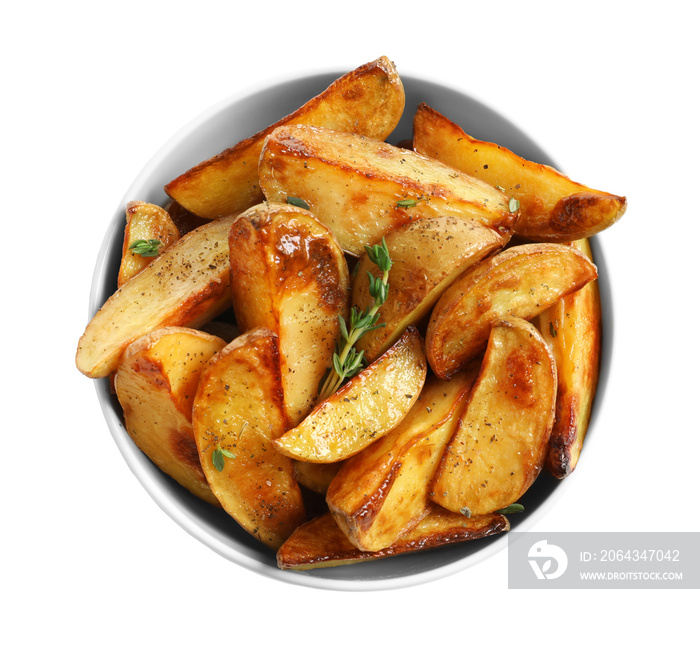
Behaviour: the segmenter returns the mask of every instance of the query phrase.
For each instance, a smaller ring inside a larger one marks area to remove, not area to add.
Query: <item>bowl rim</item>
[[[96,393],[109,430],[128,467],[160,509],[190,535],[227,560],[265,577],[295,585],[326,590],[349,591],[374,591],[406,588],[448,577],[486,560],[503,550],[510,540],[511,532],[502,533],[473,553],[421,572],[386,578],[364,579],[329,579],[313,576],[314,570],[299,572],[271,567],[240,550],[235,550],[214,533],[208,530],[173,497],[166,496],[150,470],[143,467],[151,462],[130,439],[114,406],[108,378],[95,380]],[[320,76],[337,78],[346,72],[333,66],[299,72],[279,74],[241,88],[204,110],[175,132],[153,155],[138,173],[120,201],[100,246],[93,272],[88,305],[88,319],[92,318],[105,300],[101,298],[110,268],[109,251],[124,222],[120,207],[128,201],[130,196],[140,194],[145,180],[182,141],[207,122],[236,103],[255,94],[292,81],[307,81]],[[612,345],[613,319],[610,279],[604,270],[599,281],[603,311],[603,344],[600,354],[599,380],[589,426],[595,426],[610,370]],[[556,483],[534,512],[518,524],[518,532],[525,532],[544,517],[577,477],[575,472]],[[433,84],[476,102],[491,110],[490,106],[475,95],[440,81],[433,81],[409,72],[400,74],[403,83]],[[596,265],[605,267],[605,257],[600,240],[594,236],[590,241]],[[532,141],[509,117],[496,112],[527,140]],[[587,437],[587,450],[590,443]]]

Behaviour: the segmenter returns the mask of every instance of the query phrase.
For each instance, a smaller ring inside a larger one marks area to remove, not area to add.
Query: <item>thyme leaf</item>
[[[215,448],[212,453],[212,462],[217,471],[222,472],[224,468],[225,464],[225,458],[235,459],[237,457],[233,453],[217,444]]]
[[[302,199],[292,196],[287,196],[286,201],[287,204],[308,210],[310,210],[310,207],[308,203]]]
[[[518,503],[514,503],[496,511],[497,513],[504,514],[511,514],[524,512],[524,506]]]
[[[133,242],[128,248],[128,250],[143,257],[154,257],[158,255],[158,249],[162,244],[159,239],[147,239],[149,240],[140,239]]]

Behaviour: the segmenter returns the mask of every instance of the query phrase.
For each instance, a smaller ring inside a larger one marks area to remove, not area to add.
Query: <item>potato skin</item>
[[[497,511],[517,501],[527,490],[542,470],[554,419],[557,384],[556,364],[551,352],[534,325],[520,318],[510,316],[494,322],[480,371],[455,434],[446,447],[429,494],[434,502],[454,512],[479,515]]]
[[[357,257],[364,252],[364,245],[376,244],[393,229],[414,219],[448,215],[470,219],[491,228],[502,236],[504,244],[509,238],[518,213],[511,210],[507,197],[500,191],[481,181],[434,160],[371,138],[304,125],[278,127],[268,136],[260,156],[259,169],[261,187],[268,200],[283,202],[290,196],[302,199],[309,205],[314,215],[331,229],[344,251]]]
[[[216,506],[220,505],[209,486],[202,469],[192,427],[192,407],[201,371],[210,358],[226,345],[222,339],[196,330],[178,327],[168,327],[150,333],[136,340],[127,348],[116,372],[114,380],[115,392],[123,410],[125,429],[136,445],[163,471],[198,497]]]
[[[405,96],[402,83],[393,63],[385,56],[361,66],[338,79],[325,90],[289,115],[232,147],[190,169],[166,185],[165,192],[186,209],[200,217],[211,219],[242,211],[263,200],[263,196],[258,182],[257,163],[265,137],[277,127],[284,124],[305,123],[328,127],[335,130],[352,132],[383,140],[394,130],[404,110]]]
[[[449,544],[492,536],[510,530],[509,520],[503,514],[492,514],[468,518],[434,506],[414,527],[403,535],[392,545],[374,552],[360,550],[349,541],[330,513],[316,518],[299,527],[277,552],[277,565],[283,569],[306,570],[315,568],[348,565],[362,561],[379,559],[412,552],[432,549]]]
[[[514,227],[517,235],[535,242],[567,242],[591,236],[609,227],[622,217],[626,209],[627,198],[593,189],[574,181],[550,167],[523,159],[504,147],[472,138],[459,127],[425,103],[419,105],[414,116],[414,147],[418,152],[439,160],[464,172],[484,180],[493,186],[500,186],[506,194],[517,199],[520,205],[520,216]]]
[[[433,309],[426,333],[426,352],[431,367],[436,374],[444,379],[466,364],[485,347],[493,322],[508,314],[529,320],[538,315],[564,296],[573,292],[597,277],[597,269],[589,259],[574,248],[556,243],[530,243],[509,248],[471,268],[445,291]]]
[[[591,281],[579,290],[561,299],[537,318],[537,326],[553,354],[557,365],[558,387],[555,422],[550,438],[546,464],[550,473],[557,478],[561,479],[569,475],[576,467],[582,449],[598,381],[600,347],[602,334],[600,297],[597,281]],[[585,239],[567,244],[577,249],[593,260],[589,242]]]
[[[284,432],[285,420],[277,338],[273,331],[257,328],[242,334],[213,357],[202,372],[193,406],[193,428],[203,470],[212,490],[225,510],[249,533],[270,547],[277,549],[296,527],[305,521],[305,513],[301,492],[296,482],[292,462],[274,450],[273,441]],[[230,453],[224,460],[223,470],[219,471],[214,465],[213,454],[219,448]]]
[[[84,374],[92,378],[106,377],[115,371],[122,353],[131,342],[150,331],[167,326],[187,326],[195,328],[212,319],[229,307],[231,302],[228,244],[228,234],[235,215],[207,224],[180,238],[137,275],[116,291],[92,318],[80,339],[76,355],[76,366]]]
[[[336,340],[340,335],[339,317],[348,318],[349,274],[345,258],[332,233],[307,210],[285,204],[263,203],[246,211],[233,222],[229,237],[232,298],[237,322],[242,330],[265,326],[278,334],[280,348],[282,379],[289,426],[296,426],[311,409],[317,398],[319,384],[332,363]]]

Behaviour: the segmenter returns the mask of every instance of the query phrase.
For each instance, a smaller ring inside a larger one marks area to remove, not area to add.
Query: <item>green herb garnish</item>
[[[156,239],[152,239],[146,240],[140,239],[133,242],[128,248],[131,251],[144,257],[154,257],[158,255],[158,249],[162,244],[160,240]]]
[[[504,508],[498,510],[495,512],[502,514],[511,514],[524,512],[524,506],[518,503],[514,503],[509,505]]]
[[[291,196],[287,196],[286,200],[287,204],[308,210],[310,210],[310,207],[308,203],[302,199],[295,197]]]
[[[413,207],[417,205],[419,199],[407,198],[409,199],[404,199],[397,202],[397,207],[408,208]]]
[[[337,391],[345,379],[350,378],[357,374],[364,366],[364,351],[357,351],[354,347],[355,343],[367,332],[382,327],[385,323],[378,323],[380,307],[385,303],[388,295],[388,278],[392,263],[386,242],[383,237],[381,245],[365,246],[365,250],[371,262],[375,264],[382,273],[382,277],[375,277],[371,272],[367,272],[369,283],[369,292],[375,303],[361,312],[356,307],[352,308],[348,323],[343,317],[339,316],[341,339],[336,344],[336,351],[333,356],[333,368],[327,377],[320,391],[320,399],[325,399]]]
[[[519,210],[520,206],[519,200],[515,198],[510,198],[509,205],[509,209],[511,213],[513,213]]]
[[[236,455],[228,450],[224,449],[219,445],[217,444],[212,454],[212,462],[214,466],[219,472],[223,471],[225,464],[225,458],[229,458],[234,459]]]
[[[469,518],[472,516],[471,510],[467,507],[462,507],[464,508],[460,508],[460,513],[466,517]]]

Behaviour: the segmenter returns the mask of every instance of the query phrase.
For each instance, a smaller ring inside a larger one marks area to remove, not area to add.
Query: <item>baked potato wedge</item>
[[[528,319],[535,317],[563,297],[579,289],[598,276],[596,267],[585,255],[572,247],[555,243],[532,243],[511,247],[471,268],[445,291],[433,309],[426,332],[426,351],[431,368],[439,377],[446,378],[465,365],[486,346],[492,323],[505,315],[512,315]]]
[[[317,517],[298,528],[277,552],[277,564],[282,569],[307,570],[316,568],[349,565],[362,561],[378,559],[422,550],[426,550],[449,544],[492,536],[511,529],[507,517],[501,514],[466,517],[434,506],[415,526],[387,548],[374,552],[363,551],[354,546],[343,533],[330,513]]]
[[[364,352],[370,362],[390,347],[409,325],[416,325],[425,317],[446,288],[467,269],[501,247],[503,243],[502,237],[491,229],[464,218],[453,216],[438,216],[410,221],[388,233],[385,239],[392,262],[388,297],[381,307],[381,327],[366,332],[355,345]],[[370,295],[368,272],[379,278],[382,273],[365,252],[360,258],[353,273],[352,292],[352,304],[361,312],[374,305],[374,298]]]
[[[356,256],[362,255],[365,245],[375,245],[394,228],[417,218],[451,215],[471,219],[500,233],[505,242],[510,235],[518,213],[510,210],[509,200],[504,193],[481,181],[434,160],[371,138],[305,125],[277,127],[266,139],[259,161],[260,185],[267,200],[282,202],[291,197],[303,200],[315,215],[332,230],[344,251]]]
[[[407,414],[419,396],[427,375],[427,364],[420,335],[414,327],[410,327],[389,350],[367,367],[353,377],[335,393],[317,405],[298,426],[288,431],[274,442],[279,452],[292,458],[308,462],[331,463],[343,460],[357,453],[392,430]]]
[[[118,274],[118,288],[143,269],[168,247],[181,237],[178,229],[167,211],[157,205],[140,201],[132,201],[127,204],[126,213],[126,222],[122,252],[122,257]],[[139,244],[139,240],[147,243],[147,250],[141,253],[133,247]]]
[[[277,549],[296,527],[306,520],[304,506],[291,461],[274,450],[273,440],[284,432],[285,421],[277,339],[273,332],[259,328],[244,333],[225,347],[211,359],[202,372],[194,400],[193,415],[193,429],[203,470],[213,492],[224,508],[245,530],[268,546]]]
[[[219,221],[208,223],[184,236],[174,243],[138,274],[116,291],[91,319],[79,341],[76,357],[76,367],[90,378],[106,377],[115,371],[123,351],[135,339],[158,328],[169,326],[186,326],[195,328],[214,318],[231,305],[228,241],[229,230],[235,215]]]
[[[414,148],[417,152],[440,161],[503,190],[506,194],[517,199],[520,205],[520,216],[515,225],[515,233],[532,241],[545,242],[567,242],[591,236],[604,230],[619,220],[626,210],[626,198],[590,188],[571,179],[549,166],[525,160],[503,146],[475,139],[466,134],[460,127],[423,102],[418,107],[414,116]]]
[[[201,217],[211,219],[245,210],[262,200],[257,174],[257,165],[264,138],[279,125],[301,123],[319,125],[337,130],[352,132],[383,140],[393,131],[403,114],[405,99],[403,86],[393,63],[384,56],[376,60],[361,66],[336,80],[325,91],[313,98],[294,112],[272,125],[192,168],[165,185],[165,192],[186,209]]]
[[[428,504],[427,493],[444,449],[454,432],[478,371],[476,363],[472,368],[456,373],[449,382],[429,375],[419,398],[404,419],[389,433],[346,461],[328,488],[326,502],[337,523],[354,546],[364,551],[377,551],[392,545],[425,515]]]
[[[551,352],[534,325],[517,317],[504,317],[493,325],[480,371],[455,434],[446,447],[429,494],[432,500],[447,509],[467,515],[482,515],[502,509],[518,500],[527,490],[542,470],[547,452],[549,437],[554,420],[557,383],[556,365]]]
[[[577,465],[587,429],[598,380],[601,337],[601,306],[597,280],[588,283],[577,291],[563,298],[538,316],[537,325],[554,356],[557,365],[558,387],[555,421],[550,437],[546,464],[550,473],[560,479],[571,473]],[[584,239],[568,243],[593,260],[589,242]]]
[[[192,427],[192,408],[201,372],[211,357],[226,345],[222,339],[196,330],[178,327],[167,327],[147,334],[131,343],[124,353],[114,377],[114,388],[123,410],[125,429],[136,445],[164,472],[201,499],[218,506],[219,502],[211,491],[202,469]]]
[[[232,296],[236,320],[242,331],[263,326],[278,334],[285,406],[291,427],[297,426],[315,404],[319,384],[332,363],[336,340],[340,335],[339,316],[348,318],[349,276],[346,260],[332,233],[307,210],[286,204],[263,203],[248,210],[235,220],[231,228],[229,238]]]

